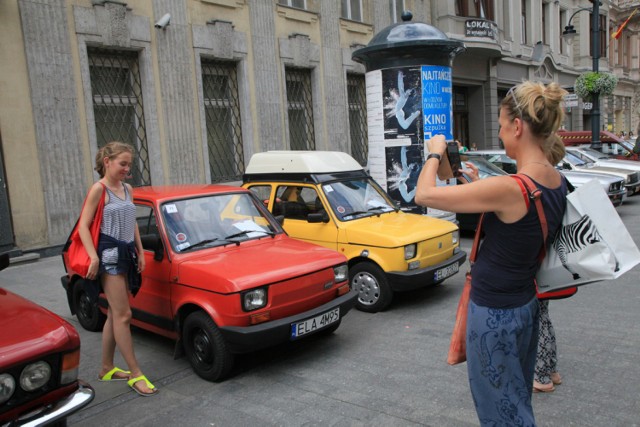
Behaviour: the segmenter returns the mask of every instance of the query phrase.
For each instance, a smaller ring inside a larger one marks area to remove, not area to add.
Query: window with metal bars
[[[311,85],[311,71],[307,69],[293,68],[286,68],[285,72],[289,128],[290,150],[315,150],[315,141],[313,115],[313,109]]]
[[[151,184],[147,136],[146,133],[140,73],[137,52],[88,47],[88,57],[97,143],[99,148],[114,140],[124,142],[134,147],[135,157],[131,172],[132,176],[131,182],[134,186],[147,185]]]
[[[366,166],[368,153],[367,125],[365,76],[356,74],[347,74],[347,91],[348,99],[349,121],[351,150],[351,154],[362,166]]]
[[[241,180],[244,172],[244,159],[243,146],[236,66],[234,62],[217,61],[202,58],[202,84],[207,136],[208,153],[211,182],[219,182]]]

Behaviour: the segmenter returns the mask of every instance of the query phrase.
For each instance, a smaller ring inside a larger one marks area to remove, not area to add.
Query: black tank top
[[[471,300],[477,305],[494,308],[515,308],[528,303],[536,294],[534,279],[539,266],[538,257],[543,240],[542,231],[534,202],[532,201],[525,216],[517,222],[510,224],[503,223],[493,212],[485,213],[483,227],[484,237],[475,262],[471,269],[472,277]],[[548,225],[549,236],[553,236],[559,228],[566,205],[567,184],[563,176],[560,187],[553,190],[533,181],[542,192],[542,202]]]

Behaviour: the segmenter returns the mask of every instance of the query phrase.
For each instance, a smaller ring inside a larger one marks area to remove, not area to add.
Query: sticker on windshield
[[[189,242],[184,242],[186,243],[183,243],[176,245],[176,249],[179,251],[181,251],[191,246]]]
[[[340,214],[344,214],[346,211],[346,209],[342,206],[337,206],[336,209]]]
[[[177,242],[179,242],[181,243],[186,241],[187,240],[187,236],[183,233],[177,233],[175,237]]]
[[[389,206],[384,202],[379,200],[373,199],[367,201],[367,206],[371,208],[386,208]]]
[[[332,185],[324,185],[323,188],[326,193],[330,193],[330,192],[334,191],[331,186]]]
[[[237,222],[233,224],[234,227],[242,231],[247,231],[246,237],[255,237],[260,236],[265,234],[264,229],[254,222],[249,220],[245,220],[243,221]]]
[[[176,213],[178,212],[177,208],[175,204],[168,204],[166,205],[165,206],[165,212],[170,214],[172,213]]]

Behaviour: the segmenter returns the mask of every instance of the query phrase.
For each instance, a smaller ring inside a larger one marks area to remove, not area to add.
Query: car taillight
[[[80,350],[78,349],[70,353],[63,355],[62,364],[61,376],[60,381],[61,385],[69,384],[77,380],[80,360]]]

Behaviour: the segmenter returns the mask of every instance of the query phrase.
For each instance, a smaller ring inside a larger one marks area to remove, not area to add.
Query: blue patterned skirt
[[[470,301],[469,306],[467,326],[467,364],[470,387],[481,426],[536,426],[531,403],[539,327],[539,307],[537,298],[533,298],[530,302],[521,307],[510,309],[501,309],[482,307]]]

